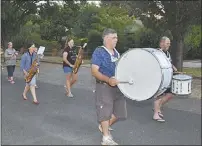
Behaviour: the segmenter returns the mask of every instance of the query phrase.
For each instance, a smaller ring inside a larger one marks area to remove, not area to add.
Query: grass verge
[[[201,68],[183,68],[183,72],[186,72],[187,75],[190,75],[194,77],[200,77],[201,79]]]

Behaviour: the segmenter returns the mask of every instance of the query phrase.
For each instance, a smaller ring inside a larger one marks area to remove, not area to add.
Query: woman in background
[[[8,47],[5,51],[5,64],[7,67],[8,77],[8,81],[12,84],[16,83],[14,81],[13,75],[15,70],[16,63],[16,59],[18,54],[14,48],[13,49],[13,45],[12,42],[9,42],[8,45]]]

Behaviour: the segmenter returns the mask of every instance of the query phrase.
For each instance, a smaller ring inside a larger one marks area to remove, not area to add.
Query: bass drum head
[[[126,83],[122,83],[118,84],[118,87],[123,94],[128,98],[133,100],[140,101],[146,100],[150,98],[155,95],[160,87],[162,80],[162,74],[160,65],[156,57],[149,51],[144,49],[138,49],[132,49],[124,53],[121,57],[117,63],[115,74],[115,76],[118,81],[131,81],[135,82],[131,85]]]

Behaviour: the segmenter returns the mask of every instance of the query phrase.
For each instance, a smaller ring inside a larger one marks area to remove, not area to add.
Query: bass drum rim
[[[153,94],[150,98],[146,99],[148,100],[152,98],[159,97],[157,96],[162,95],[157,93],[159,92],[164,80],[164,78],[162,70],[160,63],[160,59],[159,61],[158,57],[155,56],[152,50],[151,52],[143,48],[146,52],[147,51],[152,54],[157,61],[158,61],[159,65],[159,66],[161,69],[161,82],[159,86],[157,91],[156,91],[154,95]],[[165,88],[163,92],[167,91],[166,90]],[[153,48],[152,47],[152,49],[153,49]]]
[[[160,69],[161,77],[161,82],[159,86],[157,91],[150,97],[147,99],[146,100],[148,100],[154,98],[154,97],[158,92],[163,83],[162,77],[163,79],[163,74],[159,60],[154,54],[147,50],[143,48],[130,48],[125,52],[124,52],[118,60],[117,63],[115,70],[115,77],[117,77],[117,68],[118,64],[124,55],[133,50],[139,49],[142,50],[146,51],[153,55],[154,57],[157,61]],[[119,89],[122,93],[123,95],[129,99],[137,101],[145,101],[143,100],[141,100],[133,99],[127,95],[125,95],[122,89],[119,84],[117,85]],[[150,48],[153,49],[155,48]]]
[[[170,89],[168,88],[169,86],[166,88],[165,88],[162,90],[159,89],[162,87],[162,86],[165,79],[164,77],[163,68],[161,68],[160,61],[160,59],[154,55],[154,52],[153,54],[154,51],[150,51],[146,49],[153,49],[157,50],[159,49],[151,48],[143,48],[144,50],[150,52],[155,58],[158,62],[161,69],[161,80],[162,78],[161,83],[157,91],[156,92],[151,98],[153,98],[157,97],[161,95],[168,89]],[[172,88],[171,86],[173,77],[173,73],[171,71],[171,76],[169,85],[170,85],[170,88]],[[171,64],[171,68],[172,68],[172,64],[170,63]]]

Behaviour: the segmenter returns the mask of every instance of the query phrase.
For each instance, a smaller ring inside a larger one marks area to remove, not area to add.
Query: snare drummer
[[[172,91],[171,93],[171,88],[168,88],[163,94],[155,98],[156,100],[154,102],[154,112],[153,119],[159,122],[165,122],[164,118],[163,120],[164,115],[162,114],[161,107],[170,100],[173,96]],[[160,43],[160,48],[166,55],[170,61],[171,63],[172,61],[171,56],[169,52],[168,51],[168,50],[170,46],[170,40],[169,38],[164,36],[164,37],[161,38]],[[176,72],[177,72],[177,68],[173,65],[173,71]]]
[[[109,131],[113,129],[109,127],[113,124],[119,119],[126,119],[127,114],[126,107],[126,101],[123,95],[120,91],[117,86],[118,82],[115,78],[113,78],[115,75],[115,70],[116,62],[120,56],[115,47],[117,43],[118,39],[117,38],[117,33],[115,30],[111,29],[105,29],[103,33],[103,45],[105,45],[101,47],[97,47],[93,53],[92,58],[92,74],[96,79],[96,84],[95,101],[97,114],[97,118],[98,122],[100,125],[98,127],[100,131],[103,135],[101,144],[104,145],[117,145],[117,144],[113,139]]]

